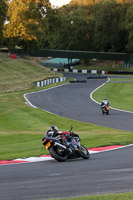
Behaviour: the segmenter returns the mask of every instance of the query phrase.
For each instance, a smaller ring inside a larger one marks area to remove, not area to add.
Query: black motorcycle
[[[80,143],[80,139],[78,135],[73,132],[71,132],[72,128],[71,127],[70,131],[58,133],[58,135],[54,137],[48,137],[46,133],[46,135],[42,140],[43,144],[45,149],[48,149],[49,152],[52,157],[56,160],[62,162],[67,160],[68,159],[72,159],[81,157],[85,159],[89,159],[90,158],[90,154],[88,150],[82,145]]]

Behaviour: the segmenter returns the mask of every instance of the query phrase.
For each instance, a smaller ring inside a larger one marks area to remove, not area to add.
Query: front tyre
[[[56,147],[52,145],[49,149],[49,151],[52,157],[56,160],[60,162],[62,162],[67,161],[65,160],[69,157],[68,156],[65,152],[66,151],[63,151],[57,147]]]
[[[89,159],[90,158],[90,154],[88,150],[82,145],[81,146],[80,156],[85,159]]]
[[[104,111],[102,109],[102,113],[104,116]]]

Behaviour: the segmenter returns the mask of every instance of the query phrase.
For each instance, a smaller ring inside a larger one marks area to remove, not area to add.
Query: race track
[[[94,194],[98,194],[133,191],[133,167],[132,169],[133,158],[132,154],[133,150],[133,145],[125,148],[102,153],[93,154],[89,160],[80,159],[70,160],[63,163],[60,163],[54,160],[49,160],[49,161],[25,164],[12,165],[4,166],[0,166],[0,199],[5,200],[36,200],[50,198],[60,198]],[[66,85],[52,89],[36,93],[27,94],[26,98],[35,106],[59,115],[80,121],[84,121],[100,125],[123,130],[133,130],[132,124],[133,114],[117,111],[111,109],[109,116],[102,116],[99,105],[93,102],[90,98],[90,93],[97,87],[107,80],[103,79],[98,80],[96,79],[87,79],[87,83],[75,83]],[[85,79],[87,75],[78,75],[81,80]]]
[[[31,93],[26,95],[26,97],[30,102],[30,103],[36,107],[46,110],[55,114],[62,116],[79,121],[84,122],[86,122],[102,126],[128,131],[133,131],[132,120],[133,122],[133,113],[124,112],[112,109],[110,109],[110,115],[106,116],[101,114],[101,110],[99,104],[97,104],[90,99],[90,93],[99,86],[103,84],[103,83],[107,81],[107,79],[87,79],[88,74],[68,74],[78,79],[79,80],[87,80],[87,83],[72,83],[58,87],[48,90],[42,91],[35,93]],[[110,104],[111,106],[111,101]]]

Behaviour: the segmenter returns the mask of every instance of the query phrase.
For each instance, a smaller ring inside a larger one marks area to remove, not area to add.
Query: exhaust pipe
[[[64,149],[66,149],[68,148],[63,145],[59,143],[55,142],[55,144],[54,142],[55,146],[58,146]]]

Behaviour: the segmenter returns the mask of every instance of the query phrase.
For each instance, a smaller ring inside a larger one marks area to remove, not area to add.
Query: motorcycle
[[[103,105],[102,107],[101,105],[102,113],[103,114],[104,114],[108,115],[109,113],[109,109],[110,111],[109,105]]]
[[[85,159],[89,159],[90,158],[90,154],[88,150],[82,145],[80,143],[80,139],[78,135],[73,132],[70,131],[72,131],[72,127],[68,132],[64,132],[58,133],[58,135],[54,137],[48,137],[46,133],[46,135],[42,140],[44,147],[44,148],[48,150],[51,156],[52,157],[56,160],[60,162],[63,162],[67,160],[68,159],[72,159],[81,157]]]

